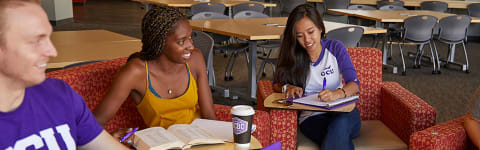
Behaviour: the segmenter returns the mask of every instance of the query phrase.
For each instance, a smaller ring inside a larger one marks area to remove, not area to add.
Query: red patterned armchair
[[[464,119],[467,116],[463,116],[450,121],[449,121],[433,126],[421,131],[414,133],[410,138],[410,143],[409,149],[412,150],[448,150],[471,150],[476,149],[472,142],[468,138],[466,131],[463,125]]]
[[[410,135],[429,127],[435,124],[436,116],[436,112],[434,108],[421,99],[402,87],[398,83],[392,82],[382,82],[382,54],[380,50],[373,48],[349,47],[347,49],[356,69],[358,78],[360,82],[360,101],[356,105],[360,113],[362,120],[362,130],[366,130],[366,132],[360,131],[360,137],[367,137],[364,141],[355,139],[354,142],[356,149],[373,149],[370,147],[365,147],[359,148],[360,143],[377,142],[383,140],[383,134],[374,138],[369,137],[370,132],[375,132],[380,129],[369,127],[363,124],[368,122],[382,126],[395,136],[401,140],[404,149],[409,143]],[[290,110],[268,109],[263,107],[263,100],[273,92],[271,81],[258,81],[257,96],[257,109],[269,111],[272,125],[271,134],[271,142],[276,141],[282,141],[282,149],[297,149],[297,111]],[[279,118],[287,118],[288,122],[283,121]],[[299,145],[298,149],[302,149]]]
[[[82,96],[91,110],[93,110],[100,102],[110,86],[115,74],[126,62],[126,58],[120,58],[111,60],[89,64],[62,70],[55,71],[47,73],[47,77],[61,79],[68,83],[78,94]],[[138,112],[136,107],[132,100],[127,100],[121,107],[114,117],[105,126],[106,131],[113,131],[119,128],[136,127],[145,128],[146,126],[139,113]],[[265,146],[270,144],[270,118],[268,113],[264,111],[260,111],[256,110],[254,117],[254,122],[257,126],[256,130],[253,134],[261,143],[261,144]],[[230,106],[218,105],[214,105],[216,116],[218,120],[231,121]]]

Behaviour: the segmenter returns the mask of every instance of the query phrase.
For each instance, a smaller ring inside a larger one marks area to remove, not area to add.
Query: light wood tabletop
[[[358,10],[338,9],[330,9],[327,11],[345,15],[358,17],[361,18],[378,21],[381,22],[404,22],[405,19],[412,16],[423,15],[431,15],[436,17],[440,20],[441,18],[449,16],[456,15],[457,14],[446,13],[433,11],[419,10]],[[478,17],[471,17],[472,19],[471,23],[480,23],[480,18]]]
[[[234,143],[230,142],[226,142],[228,143],[221,144],[207,145],[203,145],[195,146],[187,150],[235,150],[235,146]],[[253,136],[251,136],[250,147],[249,149],[261,149],[262,147],[261,143]]]
[[[227,7],[231,7],[235,5],[248,2],[253,3],[258,3],[263,5],[266,7],[276,7],[276,4],[272,3],[266,3],[253,1],[245,0],[205,0],[201,1],[195,0],[133,0],[135,1],[145,3],[160,5],[165,5],[173,7],[191,7],[192,5],[204,2],[216,2],[224,4]]]
[[[466,9],[469,4],[476,3],[480,3],[480,2],[468,1],[450,0],[435,0],[438,1],[442,1],[447,3],[448,4],[448,8],[465,9]],[[414,7],[420,7],[420,4],[425,1],[433,1],[431,0],[400,0],[403,1],[405,6]],[[350,4],[355,4],[372,5],[376,5],[377,0],[351,0]],[[322,0],[306,0],[309,2],[318,2],[322,3],[324,1]]]
[[[190,20],[190,24],[194,30],[198,30],[237,37],[246,39],[251,40],[265,40],[280,39],[281,35],[282,35],[286,25],[287,17],[274,17],[270,18],[258,18],[236,19],[218,19],[196,20]],[[357,26],[347,24],[324,21],[327,32],[333,29],[350,26]],[[366,27],[360,26],[365,29],[364,34],[369,34],[386,33],[386,30],[381,28],[376,28]]]
[[[51,38],[52,42],[56,48],[58,54],[56,58],[51,58],[48,64],[47,63],[47,68],[60,68],[70,64],[87,61],[112,59],[115,58],[126,57],[135,52],[140,50],[142,45],[139,39],[104,30],[83,30],[81,31],[61,31],[53,32]]]
[[[353,103],[334,109],[329,110],[316,107],[314,107],[306,105],[298,104],[293,103],[293,104],[289,106],[284,106],[286,105],[282,104],[275,103],[276,100],[283,99],[284,97],[283,93],[273,93],[267,97],[264,101],[264,107],[269,108],[283,109],[302,110],[321,111],[326,111],[345,112],[351,112],[355,107],[355,103]]]

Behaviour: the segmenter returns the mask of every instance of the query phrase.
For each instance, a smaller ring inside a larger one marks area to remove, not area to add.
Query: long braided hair
[[[151,60],[157,58],[162,52],[166,44],[167,36],[173,34],[176,27],[178,21],[185,18],[184,14],[183,14],[176,8],[160,5],[153,8],[148,11],[145,15],[142,22],[142,45],[143,43],[142,50],[138,53],[133,55],[139,56],[138,57],[143,60]]]

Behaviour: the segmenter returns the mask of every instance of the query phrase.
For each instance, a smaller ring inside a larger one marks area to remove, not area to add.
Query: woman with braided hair
[[[201,51],[193,47],[193,42],[191,38],[192,29],[189,23],[178,9],[166,6],[158,6],[148,11],[144,17],[142,23],[142,31],[143,35],[142,40],[143,45],[141,51],[131,55],[127,63],[117,74],[109,90],[102,101],[94,111],[94,114],[98,122],[103,125],[112,118],[129,95],[136,105],[138,110],[147,126],[160,126],[166,128],[174,124],[190,124],[195,118],[215,119],[215,115],[213,105],[211,93],[208,83],[206,68]]]

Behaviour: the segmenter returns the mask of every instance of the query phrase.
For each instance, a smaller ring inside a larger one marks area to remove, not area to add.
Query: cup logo
[[[248,128],[248,122],[241,119],[237,117],[236,117],[232,118],[232,119],[234,131],[234,134],[241,134],[247,132]]]

